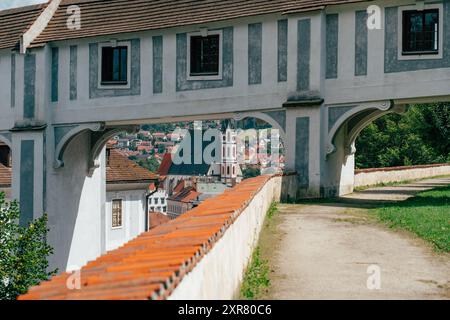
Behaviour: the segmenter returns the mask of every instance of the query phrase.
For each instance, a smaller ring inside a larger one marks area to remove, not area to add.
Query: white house
[[[167,210],[167,200],[168,196],[167,192],[164,188],[164,183],[160,181],[159,185],[153,184],[150,186],[150,190],[151,194],[148,198],[148,211],[151,212],[157,212],[161,213],[166,214]]]
[[[148,187],[158,182],[158,176],[130,160],[117,149],[107,149],[106,156],[106,198],[105,239],[105,246],[107,251],[115,249],[146,230],[148,225],[148,217],[147,200],[151,192]]]

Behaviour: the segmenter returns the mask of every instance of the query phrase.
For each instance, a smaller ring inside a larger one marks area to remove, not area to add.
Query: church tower
[[[222,135],[222,146],[221,150],[222,154],[221,161],[221,181],[229,186],[233,186],[240,182],[241,178],[241,173],[238,162],[237,149],[237,135],[235,130],[231,129],[228,124],[226,131]]]

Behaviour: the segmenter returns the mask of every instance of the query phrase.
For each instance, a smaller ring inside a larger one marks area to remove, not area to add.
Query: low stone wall
[[[246,180],[216,197],[205,200],[197,207],[176,219],[142,234],[119,248],[110,252],[87,264],[78,273],[63,273],[29,290],[28,294],[18,297],[22,300],[63,299],[97,300],[124,299],[231,299],[236,296],[242,280],[244,272],[257,243],[264,219],[272,201],[280,201],[281,193],[295,184],[296,175],[288,176],[262,176]],[[74,288],[73,283],[78,283],[79,287]]]
[[[278,176],[269,180],[264,186],[249,202],[246,207],[220,240],[215,245],[212,249],[181,282],[168,299],[178,300],[195,299],[193,300],[216,299],[231,299],[236,297],[241,284],[246,267],[249,262],[258,240],[261,229],[263,225],[266,214],[272,202],[280,200],[281,186],[282,177]]]
[[[384,183],[389,183],[406,181],[432,177],[446,175],[450,175],[450,164],[436,164],[434,165],[428,165],[410,166],[400,167],[380,168],[357,170],[355,170],[355,187],[364,187],[376,185]]]

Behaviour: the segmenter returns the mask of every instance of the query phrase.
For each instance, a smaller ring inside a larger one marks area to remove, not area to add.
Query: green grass
[[[263,239],[260,239],[260,243],[253,252],[251,260],[244,275],[240,290],[240,298],[243,299],[253,300],[260,299],[267,291],[270,285],[270,267],[268,259],[263,258],[261,247],[265,247]],[[269,208],[266,215],[266,219],[264,227],[266,229],[271,228],[273,219],[278,212],[277,204],[274,201]]]
[[[409,231],[430,242],[435,247],[436,251],[445,252],[450,252],[450,186],[444,187],[422,192],[414,197],[402,202],[390,204],[373,210],[379,220],[385,223],[390,227],[396,229],[403,229]]]
[[[251,262],[244,276],[243,283],[242,283],[240,292],[243,299],[257,299],[270,285],[269,273],[270,271],[268,260],[262,259],[259,246],[257,247],[253,253]]]

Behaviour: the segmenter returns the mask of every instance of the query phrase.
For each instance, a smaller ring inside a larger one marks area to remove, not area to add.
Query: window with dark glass
[[[102,61],[101,84],[104,85],[126,85],[128,80],[128,47],[124,46],[119,46],[115,47],[102,47]]]
[[[190,39],[190,53],[191,57],[190,66],[190,76],[201,75],[219,75],[219,43],[220,39],[219,35],[211,35],[206,37],[198,36],[192,36]]]
[[[431,10],[413,11],[403,11],[403,54],[437,54],[439,50],[439,9],[429,9]]]

